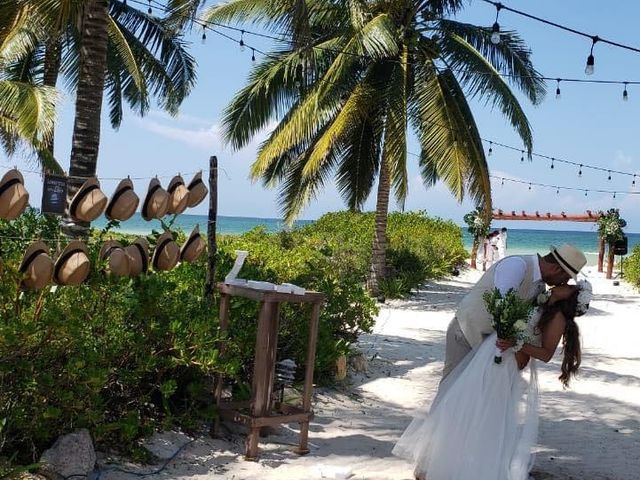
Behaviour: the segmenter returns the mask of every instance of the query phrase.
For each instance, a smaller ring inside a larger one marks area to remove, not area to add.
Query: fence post
[[[216,232],[217,224],[217,207],[218,161],[216,156],[211,156],[209,162],[209,205],[208,218],[207,239],[208,243],[207,256],[207,271],[205,289],[205,297],[209,306],[213,306],[213,296],[215,281],[217,250]]]

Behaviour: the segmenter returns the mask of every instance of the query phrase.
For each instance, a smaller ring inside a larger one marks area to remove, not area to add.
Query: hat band
[[[103,253],[102,257],[103,259],[107,259],[111,253],[118,249],[122,250],[122,247],[116,245],[112,245]]]
[[[138,243],[134,243],[133,245],[137,248],[140,254],[142,263],[142,272],[146,272],[148,270],[148,266],[147,255],[142,246]]]
[[[159,255],[164,247],[169,243],[173,241],[173,239],[171,238],[167,238],[157,246],[156,250],[157,254],[154,254],[153,260],[152,264],[153,264],[154,269],[157,268],[157,263]]]
[[[58,282],[58,275],[60,270],[66,261],[73,255],[77,253],[85,253],[84,249],[77,248],[69,251],[58,259],[54,268],[54,279]]]
[[[199,179],[193,181],[189,184],[188,189],[191,190],[195,187],[200,184],[203,184],[203,182],[201,178],[197,178]]]
[[[556,248],[554,251],[556,257],[561,263],[561,264],[572,272],[577,275],[579,272],[562,257],[557,250]]]
[[[128,191],[133,190],[130,186],[125,186],[127,187],[123,188],[115,193],[112,198],[106,210],[106,215],[111,216],[111,212],[113,208],[119,199],[124,193]]]
[[[30,264],[31,263],[35,260],[35,258],[41,254],[47,254],[46,250],[42,249],[37,249],[28,256],[24,261],[19,270],[20,273],[24,273]]]
[[[161,184],[156,184],[149,190],[145,199],[142,210],[143,217],[147,217],[147,207],[152,195],[159,189],[161,188]]]
[[[91,185],[81,192],[75,196],[70,205],[69,210],[71,215],[75,216],[76,210],[78,205],[80,201],[86,197],[89,193],[100,188],[98,185]]]
[[[168,192],[172,194],[179,186],[184,186],[184,183],[182,182],[177,182],[171,186],[168,190]]]
[[[182,250],[181,258],[185,257],[184,256],[184,254],[187,250],[197,239],[201,237],[199,233],[198,235],[194,235],[190,237],[184,246]]]
[[[11,187],[14,185],[23,183],[17,178],[13,178],[0,187],[0,195],[1,195]]]

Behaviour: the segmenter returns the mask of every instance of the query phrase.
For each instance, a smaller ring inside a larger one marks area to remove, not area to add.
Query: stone
[[[91,437],[89,431],[85,429],[80,429],[70,434],[59,437],[51,448],[45,451],[40,458],[43,472],[48,472],[57,474],[65,478],[70,477],[87,477],[94,469],[96,461],[96,455]]]

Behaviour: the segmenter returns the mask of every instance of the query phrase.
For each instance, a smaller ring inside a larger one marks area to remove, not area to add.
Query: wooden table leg
[[[251,416],[255,418],[267,416],[270,410],[277,342],[277,329],[278,303],[262,302],[260,310],[257,329],[252,392],[252,397],[250,411]],[[253,460],[257,458],[260,427],[251,427],[247,439],[246,459]]]
[[[306,368],[303,395],[303,402],[302,407],[304,412],[310,412],[313,389],[313,381],[315,361],[317,337],[318,333],[321,304],[313,304],[312,308],[307,351]],[[300,430],[299,447],[295,452],[301,455],[309,454],[308,442],[309,421],[300,422]]]
[[[222,373],[217,373],[215,380],[215,391],[214,393],[216,406],[218,411],[213,425],[212,432],[213,437],[219,433],[220,421],[220,409],[223,385],[224,379]],[[229,295],[221,294],[219,309],[219,330],[220,334],[226,333],[228,327],[230,299]],[[224,343],[219,346],[220,354],[221,359],[224,351]]]

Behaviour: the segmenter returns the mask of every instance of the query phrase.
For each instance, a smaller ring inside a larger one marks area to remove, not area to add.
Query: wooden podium
[[[215,394],[220,418],[246,425],[249,430],[246,445],[245,459],[256,460],[258,455],[258,443],[261,429],[287,423],[300,423],[299,445],[296,452],[302,455],[308,453],[308,439],[309,423],[313,416],[311,404],[315,358],[320,312],[326,297],[322,293],[310,292],[300,295],[255,289],[244,286],[219,283],[217,287],[221,295],[219,324],[222,332],[227,331],[229,320],[229,308],[232,297],[241,297],[260,302],[256,339],[251,398],[250,402],[236,402],[222,399],[223,378],[221,374],[217,376]],[[311,312],[302,405],[296,406],[273,401],[272,397],[278,338],[280,304],[285,302],[311,304]]]

